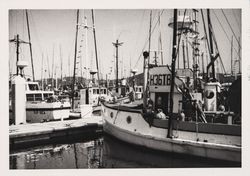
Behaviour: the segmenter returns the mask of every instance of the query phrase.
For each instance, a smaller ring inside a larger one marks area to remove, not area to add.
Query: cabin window
[[[104,94],[106,94],[106,89],[104,89]]]
[[[142,88],[139,88],[139,92],[142,92]]]
[[[35,101],[42,101],[42,94],[35,94]]]
[[[26,96],[26,100],[29,101],[34,101],[34,97],[33,94],[27,94]]]
[[[28,84],[29,88],[29,89],[33,91],[34,90],[39,90],[39,88],[37,84]]]
[[[113,118],[113,112],[111,112],[110,115],[111,118]]]
[[[96,94],[97,92],[97,90],[95,89],[93,89],[93,94]]]
[[[99,94],[99,89],[97,89],[97,94]]]

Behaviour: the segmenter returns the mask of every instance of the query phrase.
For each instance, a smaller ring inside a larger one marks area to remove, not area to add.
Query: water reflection
[[[100,144],[103,139],[102,138],[91,141],[75,143],[71,144],[63,144],[49,145],[41,147],[31,148],[27,150],[21,150],[10,153],[10,169],[61,169],[84,168],[98,168],[100,164],[100,156],[102,148]]]
[[[82,141],[69,144],[60,144],[50,145],[22,150],[18,150],[10,152],[10,169],[61,169],[84,168],[168,168],[191,167],[239,167],[240,163],[233,163],[210,160],[168,153],[152,152],[152,151],[132,146],[117,140],[109,136],[106,136],[90,141]]]

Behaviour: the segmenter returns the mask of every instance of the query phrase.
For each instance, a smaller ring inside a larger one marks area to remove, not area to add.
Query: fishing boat
[[[106,102],[102,103],[102,113],[104,120],[104,132],[122,141],[135,145],[165,152],[171,152],[190,155],[212,159],[237,162],[241,163],[241,124],[236,122],[237,117],[236,112],[226,111],[222,107],[219,102],[219,96],[221,92],[221,84],[214,79],[204,82],[200,82],[201,91],[193,91],[195,86],[199,81],[199,77],[195,74],[188,75],[195,81],[193,86],[187,85],[190,79],[175,71],[175,66],[177,47],[176,39],[177,33],[177,11],[175,8],[173,22],[173,39],[172,62],[171,67],[166,65],[157,66],[149,68],[148,59],[149,55],[148,51],[143,53],[144,59],[144,69],[143,104],[134,104],[110,103]],[[196,73],[194,68],[191,73]],[[209,65],[213,65],[213,60]]]
[[[65,119],[69,118],[69,112],[71,108],[70,103],[66,101],[59,101],[55,96],[53,91],[45,91],[40,89],[39,86],[38,82],[28,81],[26,81],[25,89],[26,99],[26,122],[29,123],[36,123],[52,121]],[[10,118],[11,116],[12,108],[10,102]]]

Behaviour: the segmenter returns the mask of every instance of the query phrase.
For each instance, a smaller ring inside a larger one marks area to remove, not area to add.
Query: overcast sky
[[[135,68],[140,72],[142,71],[142,64],[143,58],[139,57],[143,50],[148,50],[148,44],[147,42],[149,33],[150,13],[150,9],[144,10],[119,10],[113,9],[111,10],[94,10],[98,53],[100,69],[103,75],[111,73],[111,78],[114,78],[114,61],[115,49],[112,43],[119,39],[123,44],[119,48],[119,77],[124,76],[129,76],[129,70]],[[54,49],[54,71],[56,68],[56,76],[60,77],[61,73],[60,68],[60,46],[61,46],[63,65],[63,76],[73,75],[74,44],[76,28],[76,10],[28,10],[30,26],[31,39],[34,58],[35,75],[36,79],[41,79],[42,65],[44,77],[48,77],[48,70],[52,71],[52,67],[53,47]],[[231,46],[230,41],[232,36],[234,36],[234,45],[233,58],[238,60],[238,45],[237,41],[241,35],[241,11],[236,9],[219,9],[215,10],[211,10],[211,17],[216,39],[218,43],[219,51],[227,72],[230,72]],[[174,14],[172,9],[156,9],[152,11],[152,30],[154,29],[151,39],[151,51],[159,50],[158,40],[160,32],[162,37],[163,59],[163,64],[171,64],[172,28],[167,25]],[[22,40],[28,41],[26,18],[24,10],[9,10],[9,39],[14,38],[14,35],[19,34]],[[80,26],[78,37],[78,51],[79,71],[82,58],[82,67],[86,67],[86,50],[85,33],[84,29]],[[93,32],[89,27],[88,34],[87,59],[90,67],[95,67],[95,56]],[[16,60],[15,49],[15,45],[10,42],[10,71],[15,74],[15,64]],[[29,45],[22,44],[20,48],[20,60],[26,60],[30,63]],[[92,27],[91,10],[87,9],[85,10],[80,10],[80,23],[84,23],[84,16],[87,16],[88,26]],[[198,13],[200,38],[204,36],[203,25],[201,18],[201,13]],[[31,67],[25,69],[26,74],[31,76]],[[160,25],[157,23],[159,14],[161,14]],[[191,10],[187,10],[187,15],[191,15]],[[180,59],[180,65],[182,68],[182,59]],[[200,49],[204,51],[202,43]],[[223,12],[224,12],[228,20],[227,22]],[[179,13],[183,15],[183,9]],[[205,18],[206,20],[206,11],[204,11]],[[182,58],[182,51],[179,56]],[[190,65],[192,64],[190,55]],[[47,70],[46,76],[44,71]],[[80,76],[80,72],[76,72]],[[231,29],[228,23],[229,22],[231,26]],[[153,51],[150,56],[153,56]]]

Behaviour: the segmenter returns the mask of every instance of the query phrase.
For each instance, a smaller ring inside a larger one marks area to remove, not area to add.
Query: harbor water
[[[77,139],[66,143],[62,142],[29,148],[23,149],[17,149],[10,152],[9,160],[10,164],[10,169],[68,169],[101,168],[196,168],[219,167],[240,167],[241,163],[235,163],[223,161],[203,159],[203,158],[193,157],[171,153],[164,153],[157,151],[152,151],[148,149],[136,147],[120,141],[110,136],[104,135],[105,136],[100,136],[90,139]]]

